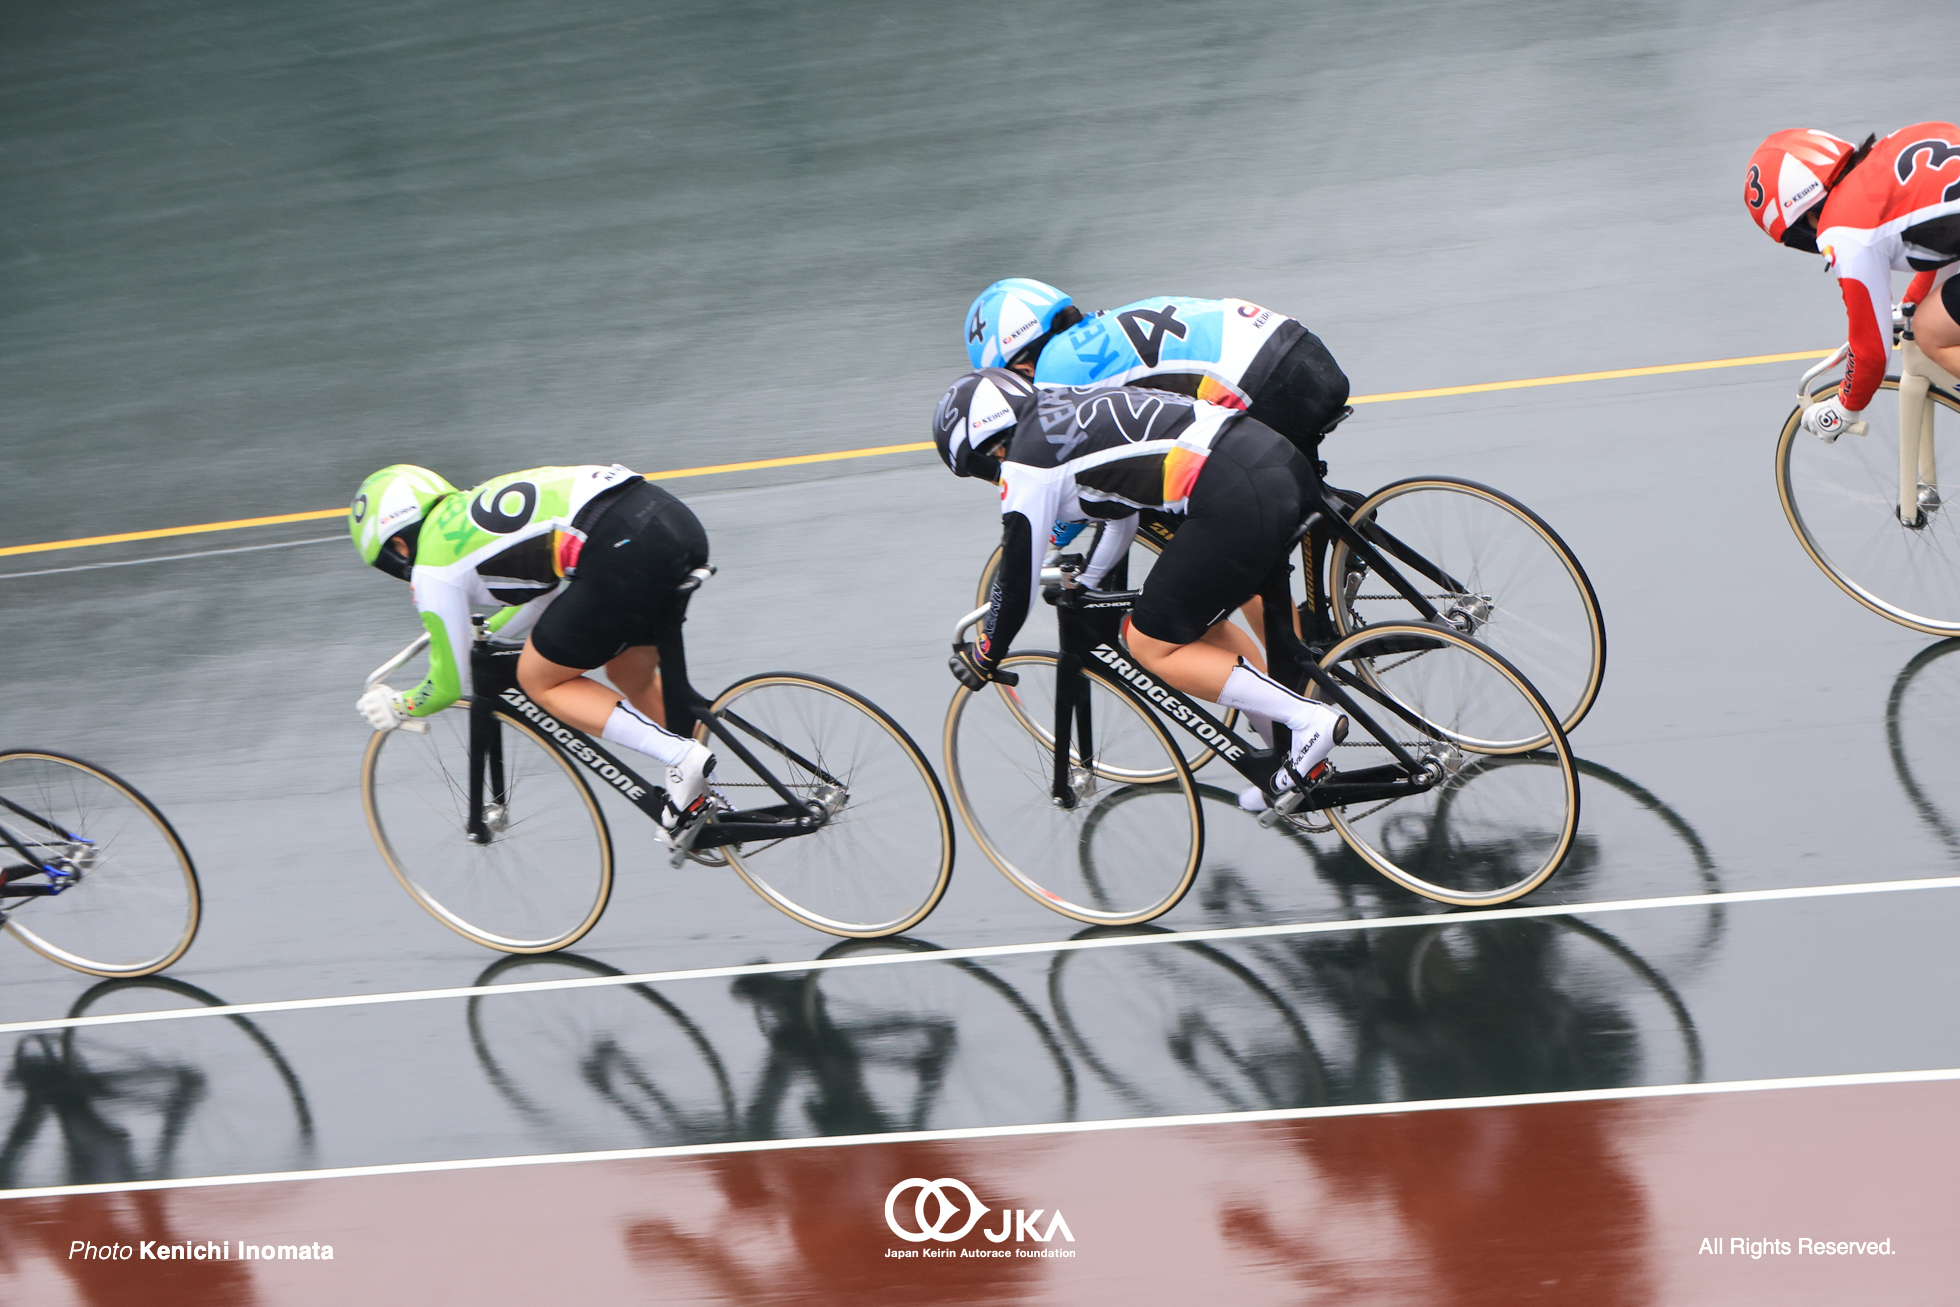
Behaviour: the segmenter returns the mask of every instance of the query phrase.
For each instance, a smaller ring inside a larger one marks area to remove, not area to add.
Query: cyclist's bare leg
[[[1194,643],[1178,645],[1140,633],[1127,618],[1124,630],[1126,644],[1146,671],[1174,688],[1213,703],[1241,657],[1261,672],[1266,667],[1259,647],[1245,631],[1228,621],[1220,621]]]
[[[618,689],[612,689],[588,677],[587,670],[558,664],[545,659],[528,640],[519,658],[517,673],[518,685],[530,699],[556,718],[592,735],[599,734],[622,698],[654,723],[665,726],[659,669],[658,648],[651,646],[631,647],[606,665],[606,671]]]
[[[1950,374],[1960,378],[1960,326],[1946,307],[1947,287],[1953,284],[1950,279],[1935,288],[1918,306],[1913,319],[1913,330],[1916,343],[1927,358]]]

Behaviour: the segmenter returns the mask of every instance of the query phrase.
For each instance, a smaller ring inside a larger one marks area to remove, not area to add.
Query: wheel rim
[[[1450,594],[1399,562],[1398,566],[1445,617],[1454,609],[1470,626],[1473,637],[1511,662],[1545,696],[1566,732],[1574,729],[1596,700],[1603,677],[1606,649],[1603,621],[1590,581],[1563,541],[1530,510],[1489,487],[1450,478],[1424,478],[1390,484],[1363,502],[1350,519],[1358,524],[1372,520],[1466,585],[1465,594]],[[1338,630],[1344,637],[1372,622],[1415,619],[1418,615],[1392,586],[1370,573],[1351,602],[1337,583],[1332,605]],[[1337,541],[1330,555],[1329,575],[1344,578],[1352,554],[1345,541]],[[1542,738],[1524,747],[1542,747]]]
[[[378,732],[370,742],[363,766],[363,792],[371,833],[391,871],[417,902],[450,929],[478,943],[511,953],[538,953],[564,947],[588,933],[605,909],[612,884],[612,852],[604,817],[585,783],[568,762],[519,722],[499,715],[495,719],[502,742],[508,801],[488,844],[476,844],[467,836],[469,708],[459,705],[428,718],[428,733]]]
[[[8,929],[28,947],[74,970],[106,977],[136,977],[158,972],[181,958],[195,936],[201,916],[201,896],[191,859],[166,819],[136,791],[109,772],[79,760],[43,751],[16,751],[0,756],[0,794],[81,838],[71,843],[17,813],[0,809],[0,815],[36,856],[70,867],[77,873],[71,886],[55,896],[4,899]],[[14,852],[0,845],[0,856],[12,862]]]
[[[1829,446],[1801,431],[1799,409],[1786,421],[1777,450],[1777,484],[1785,517],[1813,562],[1843,591],[1872,611],[1909,628],[1933,635],[1960,635],[1960,504],[1946,502],[1960,490],[1942,491],[1937,477],[1921,489],[1922,501],[1933,491],[1940,502],[1929,505],[1921,528],[1905,528],[1897,518],[1899,475],[1897,380],[1887,378],[1876,397],[1859,416],[1870,426],[1867,436],[1843,435]],[[1960,455],[1960,407],[1941,392],[1929,392],[1928,403],[1934,418],[1935,466],[1951,471]],[[1821,400],[1837,394],[1834,386],[1818,393]]]
[[[942,897],[950,877],[953,855],[951,819],[936,778],[923,754],[895,722],[849,690],[814,677],[770,674],[739,682],[716,700],[711,710],[800,801],[818,803],[832,810],[824,827],[813,834],[723,847],[730,863],[754,891],[787,915],[826,933],[861,939],[899,933],[922,921]],[[715,785],[737,809],[777,805],[782,800],[758,775],[701,728],[696,733],[717,750]]]
[[[1029,732],[1023,721],[1053,720],[1054,654],[1034,652],[1012,655],[1002,665],[1021,676],[1017,688],[994,684],[979,693],[956,691],[944,731],[949,783],[966,826],[991,862],[1017,886],[1048,908],[1089,924],[1130,924],[1153,919],[1177,904],[1194,878],[1203,847],[1202,813],[1188,772],[1179,764],[1171,739],[1154,717],[1095,677],[1089,677],[1097,754],[1085,762],[1077,751],[1077,805],[1064,810],[1051,803],[1052,747]],[[1169,780],[1120,779],[1152,776],[1172,772]]]
[[[1322,661],[1328,667],[1365,655],[1370,644],[1428,631],[1439,646],[1421,662],[1403,662],[1382,675],[1386,692],[1415,712],[1426,725],[1420,730],[1364,698],[1361,704],[1418,761],[1433,756],[1444,773],[1443,781],[1423,793],[1391,801],[1327,808],[1328,816],[1353,850],[1388,878],[1425,897],[1461,905],[1488,905],[1516,899],[1544,882],[1562,863],[1576,832],[1579,802],[1576,770],[1563,737],[1542,700],[1519,673],[1476,643],[1434,628],[1410,624],[1373,628],[1341,641]],[[1553,767],[1525,755],[1474,753],[1459,742],[1490,735],[1521,734],[1520,720],[1537,720],[1552,739]],[[1389,764],[1393,755],[1364,729],[1357,729],[1333,752],[1337,771],[1352,771]]]

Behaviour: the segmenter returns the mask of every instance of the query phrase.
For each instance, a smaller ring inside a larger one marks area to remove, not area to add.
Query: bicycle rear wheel
[[[422,907],[455,932],[485,946],[509,953],[541,953],[563,948],[587,934],[605,910],[613,883],[612,849],[605,818],[581,775],[526,722],[496,713],[494,758],[501,759],[502,789],[499,794],[493,768],[483,787],[488,841],[480,844],[470,838],[470,710],[465,703],[428,717],[428,733],[376,732],[367,747],[361,774],[362,796],[373,839],[397,880]]]
[[[1370,525],[1380,528],[1461,584],[1461,589],[1439,585],[1380,545],[1376,545],[1439,612],[1517,667],[1549,702],[1565,731],[1574,730],[1598,696],[1606,660],[1606,638],[1599,603],[1584,569],[1555,531],[1527,507],[1503,493],[1471,481],[1444,477],[1419,477],[1391,483],[1361,502],[1349,520],[1366,534]],[[1331,605],[1339,634],[1349,635],[1373,622],[1420,620],[1420,615],[1384,577],[1359,569],[1346,540],[1337,540],[1330,553]]]
[[[1363,682],[1357,700],[1407,753],[1439,770],[1442,779],[1430,789],[1404,798],[1329,808],[1326,813],[1349,846],[1385,877],[1424,897],[1462,906],[1488,906],[1513,900],[1538,887],[1557,870],[1573,843],[1579,812],[1578,774],[1564,735],[1543,699],[1516,668],[1476,642],[1438,625],[1409,623],[1372,627],[1341,640],[1322,660],[1322,667],[1347,669]],[[1333,754],[1337,771],[1350,772],[1393,763],[1386,744],[1358,724]],[[1545,754],[1525,755],[1488,746],[1533,736],[1551,741]],[[1379,705],[1390,699],[1410,710],[1420,726]]]
[[[930,763],[902,728],[875,704],[841,685],[807,674],[768,673],[747,678],[725,689],[709,709],[797,799],[829,809],[829,821],[814,833],[721,848],[746,884],[773,906],[814,929],[845,937],[866,938],[902,933],[927,917],[950,883],[954,854],[951,814]],[[775,806],[781,801],[766,779],[699,726],[695,735],[716,750],[715,785],[737,809]]]
[[[1960,403],[1943,391],[1929,391],[1927,403],[1932,417],[1933,452],[1921,454],[1919,497],[1922,521],[1910,529],[1899,521],[1899,446],[1898,379],[1886,378],[1860,418],[1869,424],[1866,436],[1844,435],[1829,445],[1801,431],[1801,407],[1786,419],[1776,451],[1776,481],[1783,512],[1812,561],[1837,585],[1866,608],[1908,628],[1936,636],[1960,635],[1960,505],[1946,502],[1939,483],[1937,465],[1960,466]],[[1820,399],[1836,395],[1836,387],[1817,392]]]
[[[1194,881],[1203,848],[1203,821],[1195,784],[1171,737],[1154,715],[1094,675],[1087,675],[1092,752],[1085,758],[1079,737],[1073,742],[1071,776],[1075,806],[1060,808],[1052,799],[1054,698],[1057,672],[1055,653],[1011,653],[1002,666],[1021,678],[1017,687],[992,684],[979,693],[957,689],[945,723],[944,746],[953,798],[970,832],[988,858],[1019,888],[1055,912],[1097,926],[1149,921],[1174,907]],[[1046,722],[1051,728],[1037,735],[1028,724]]]
[[[81,760],[45,750],[17,750],[0,753],[0,817],[38,860],[67,870],[60,893],[38,897],[0,899],[9,931],[35,952],[78,971],[107,978],[152,975],[178,961],[194,940],[201,918],[201,890],[190,856],[164,815],[136,790],[110,772]],[[25,886],[44,886],[50,879],[42,874],[15,882]],[[0,844],[0,861],[11,862],[16,854]]]

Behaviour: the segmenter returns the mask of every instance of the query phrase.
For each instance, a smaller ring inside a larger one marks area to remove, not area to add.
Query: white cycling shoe
[[[715,759],[711,750],[698,741],[690,741],[686,752],[678,762],[669,765],[667,772],[667,787],[668,799],[678,815],[677,820],[693,817],[708,800],[710,792],[709,779],[714,769]]]
[[[1289,767],[1277,773],[1274,780],[1274,791],[1283,791],[1292,787],[1294,774],[1312,779],[1314,773],[1325,761],[1335,746],[1347,737],[1350,722],[1345,714],[1332,707],[1315,702],[1309,705],[1314,709],[1313,720],[1292,728],[1293,741],[1289,758]]]

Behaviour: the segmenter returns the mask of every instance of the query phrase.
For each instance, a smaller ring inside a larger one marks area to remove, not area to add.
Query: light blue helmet
[[[973,368],[1007,367],[1017,354],[1050,333],[1057,315],[1072,304],[1071,298],[1057,287],[1018,276],[998,281],[987,287],[973,303],[965,320],[966,347]]]

